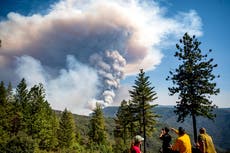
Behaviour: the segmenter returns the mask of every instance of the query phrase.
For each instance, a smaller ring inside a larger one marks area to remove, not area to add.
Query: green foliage
[[[10,138],[10,137],[9,133],[5,130],[4,131],[2,126],[0,126],[0,150],[5,150],[6,149],[6,145]]]
[[[21,132],[20,131],[17,135],[12,137],[6,145],[6,152],[9,153],[20,153],[24,152],[29,153],[34,153],[35,147],[35,142],[32,138],[32,137],[29,136],[25,133]]]
[[[106,135],[105,123],[103,114],[101,105],[98,103],[97,102],[96,107],[93,111],[93,113],[90,120],[90,124],[89,127],[90,125],[89,137],[92,142],[96,144],[101,145],[105,144],[107,138]]]
[[[12,107],[11,103],[7,100],[7,89],[6,89],[3,81],[1,81],[0,86],[0,150],[4,150],[6,144],[10,138],[11,133],[10,132],[11,123],[12,113],[11,114]]]
[[[212,112],[216,105],[213,105],[210,99],[209,95],[217,95],[220,89],[216,88],[216,83],[213,82],[216,76],[212,74],[213,68],[217,67],[217,64],[212,64],[213,60],[212,58],[208,60],[207,58],[208,54],[202,55],[199,46],[202,43],[197,40],[195,36],[191,37],[186,33],[181,40],[180,38],[180,44],[177,44],[176,47],[179,51],[176,52],[175,55],[179,60],[183,62],[174,72],[170,71],[171,77],[168,77],[168,80],[171,79],[176,86],[169,88],[171,95],[178,93],[180,101],[177,102],[176,111],[175,111],[178,116],[178,121],[183,121],[186,116],[190,114],[193,114],[197,116],[204,116],[212,119],[216,116]],[[211,51],[209,49],[209,54]]]
[[[158,105],[150,105],[150,102],[152,102],[157,99],[156,94],[155,90],[154,92],[154,87],[150,87],[151,84],[149,80],[149,77],[145,75],[144,71],[141,69],[139,74],[138,75],[136,80],[135,81],[135,85],[133,86],[133,90],[130,90],[131,104],[132,112],[135,113],[135,120],[138,120],[139,122],[139,132],[141,133],[145,130],[142,128],[146,128],[148,133],[149,133],[150,135],[154,128],[154,124],[156,123],[156,117],[157,119],[158,115],[154,114],[152,110],[152,108]]]
[[[131,99],[132,100],[128,102],[124,100],[121,102],[121,106],[118,109],[115,120],[116,126],[114,133],[116,141],[116,145],[121,146],[120,151],[124,152],[128,151],[127,146],[130,146],[130,143],[133,136],[137,134],[143,134],[144,136],[144,153],[146,150],[146,140],[147,136],[145,135],[151,136],[154,130],[155,126],[157,122],[156,119],[160,116],[153,112],[153,108],[157,106],[158,105],[151,105],[150,102],[152,102],[157,99],[156,94],[155,90],[154,92],[154,87],[150,87],[151,84],[149,80],[149,77],[144,75],[146,74],[144,72],[141,68],[140,72],[135,81],[135,85],[133,86],[133,90],[129,91]],[[123,142],[121,140],[122,138]]]
[[[139,131],[139,128],[131,130],[131,125],[128,121],[134,121],[134,126],[139,125],[139,120],[136,118],[131,118],[137,116],[137,114],[134,110],[135,106],[131,101],[123,101],[117,112],[116,120],[111,117],[104,117],[101,108],[95,113],[90,116],[73,115],[69,112],[73,121],[71,125],[75,125],[75,130],[68,130],[70,131],[74,131],[75,138],[79,141],[74,141],[71,146],[62,148],[58,141],[61,136],[56,133],[60,133],[60,127],[65,127],[58,124],[60,123],[68,122],[69,118],[67,117],[62,118],[64,112],[55,111],[55,115],[45,98],[45,92],[41,84],[33,86],[29,91],[24,79],[20,84],[20,89],[17,85],[17,90],[15,94],[11,93],[10,85],[6,88],[3,82],[0,85],[0,103],[0,115],[5,117],[0,119],[1,122],[0,127],[0,153],[17,152],[50,153],[124,153],[128,153],[131,141],[131,131]],[[218,152],[222,152],[227,151],[220,148],[225,145],[225,150],[229,146],[226,138],[229,133],[223,132],[228,130],[228,126],[229,110],[227,109],[224,111],[219,111],[215,124],[212,122],[205,122],[199,118],[198,123],[202,126],[206,126],[209,132],[214,136],[214,141],[218,144]],[[100,144],[95,143],[88,135],[91,128],[92,121],[96,121],[97,117],[93,118],[96,114],[103,117],[102,128],[106,137],[106,139]],[[167,126],[168,125],[154,124],[155,129],[152,134],[147,137],[146,144],[148,152],[157,152],[161,146],[161,142],[158,137],[162,127]],[[158,107],[154,108],[154,113],[155,111],[163,116],[159,121],[166,123],[171,126],[175,127],[180,126],[175,122],[176,118],[172,115],[173,111],[172,109],[159,109]],[[182,124],[188,132],[191,133],[190,128],[190,122]],[[127,130],[122,129],[122,125],[127,125]],[[125,130],[126,132],[126,136],[122,135]],[[222,118],[225,113],[225,119]],[[20,101],[23,99],[28,101]],[[23,104],[24,109],[21,109]],[[79,132],[77,135],[75,131]],[[11,95],[11,101],[9,95]],[[30,114],[27,116],[24,114]]]
[[[113,153],[113,150],[111,146],[107,144],[102,144],[92,143],[87,147],[86,152],[87,153]]]
[[[197,40],[195,36],[191,37],[186,33],[185,33],[179,44],[175,44],[178,51],[175,52],[175,56],[183,63],[179,65],[180,66],[174,70],[176,71],[170,71],[170,76],[166,80],[171,80],[175,86],[169,88],[170,93],[171,95],[178,94],[178,99],[175,112],[178,116],[178,123],[179,121],[183,122],[185,118],[189,115],[193,116],[193,121],[195,141],[196,143],[196,116],[203,116],[213,120],[215,116],[212,112],[217,106],[213,104],[210,98],[211,95],[216,95],[219,93],[219,89],[215,87],[217,83],[213,82],[216,76],[212,73],[213,69],[218,65],[213,63],[212,65],[213,59],[207,59],[208,54],[202,55],[201,51],[199,47],[201,43]],[[211,51],[209,49],[209,54]]]
[[[2,82],[0,89],[1,91],[0,98],[2,97],[0,105],[0,109],[2,109],[0,116],[2,116],[0,120],[1,124],[0,131],[4,141],[1,143],[5,145],[8,141],[12,141],[11,144],[15,141],[19,141],[17,137],[19,133],[26,133],[27,135],[32,137],[33,141],[35,141],[40,149],[49,150],[54,149],[57,145],[57,136],[55,131],[58,127],[58,124],[55,124],[56,116],[53,112],[49,104],[45,99],[45,91],[43,88],[42,84],[36,85],[28,91],[27,86],[25,79],[22,79],[16,89],[16,93],[13,95],[11,84],[9,84],[7,90]],[[12,140],[7,139],[8,135],[15,138]]]
[[[23,78],[18,85],[16,89],[15,100],[15,109],[17,109],[19,111],[23,112],[23,114],[27,115],[26,113],[28,112],[26,112],[28,109],[28,91],[27,87],[26,80]]]
[[[151,135],[154,129],[154,127],[156,123],[156,118],[160,117],[159,116],[153,112],[152,108],[156,107],[158,105],[151,105],[150,102],[152,102],[157,99],[156,92],[154,91],[154,87],[150,87],[151,83],[148,76],[145,76],[145,73],[142,68],[135,81],[135,85],[133,85],[133,90],[131,90],[129,91],[131,99],[131,103],[132,113],[134,113],[134,117],[138,122],[139,132],[137,133],[142,134],[143,132],[144,138],[144,153],[146,150],[146,135]]]
[[[120,107],[118,109],[116,116],[115,120],[114,118],[116,125],[116,129],[115,127],[114,133],[116,138],[122,138],[124,142],[122,143],[126,144],[127,141],[125,140],[130,140],[133,135],[134,131],[136,131],[135,127],[137,127],[134,125],[136,120],[135,119],[133,115],[135,114],[133,112],[132,114],[132,109],[130,104],[131,103],[124,100],[121,103]]]
[[[58,137],[59,147],[62,148],[73,148],[74,144],[76,143],[76,139],[75,128],[76,128],[73,116],[71,112],[67,111],[67,109],[65,109],[61,116],[60,123],[59,122]]]
[[[7,99],[7,95],[8,93],[6,88],[5,87],[4,82],[1,82],[0,85],[0,126],[1,126],[3,130],[8,130],[10,125],[9,126],[10,120],[11,116],[12,117],[11,113],[11,109],[12,105]]]
[[[27,88],[26,80],[23,78],[17,86],[16,88],[16,92],[14,96],[15,101],[13,103],[14,111],[13,109],[14,119],[12,120],[15,120],[14,124],[15,134],[17,134],[17,132],[21,130],[22,131],[27,132],[28,127],[28,123],[30,119],[30,109],[31,107],[29,103],[28,92],[29,92]]]
[[[30,112],[29,110],[30,117],[27,123],[28,127],[28,133],[33,136],[32,137],[38,141],[39,147],[45,150],[50,150],[54,148],[57,144],[56,134],[57,128],[57,122],[55,122],[55,118],[51,108],[48,103],[45,99],[45,91],[42,85],[43,84],[40,84],[38,85],[33,86],[29,92],[29,96]]]
[[[129,152],[131,145],[131,140],[129,139],[128,138],[125,142],[123,138],[115,137],[115,142],[117,142],[113,145],[113,149],[114,153],[129,153]]]

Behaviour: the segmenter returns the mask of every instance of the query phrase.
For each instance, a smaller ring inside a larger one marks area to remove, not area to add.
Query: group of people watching
[[[171,136],[169,133],[170,129],[166,127],[164,128],[163,128],[159,137],[163,142],[162,145],[161,152],[164,153],[192,153],[192,147],[189,135],[186,133],[184,128],[180,127],[178,129],[171,128],[171,132],[172,131],[178,135],[178,136],[173,144],[171,144],[172,137]],[[196,152],[199,153],[216,153],[216,152],[211,136],[208,135],[205,128],[202,128],[198,131],[200,132],[198,136],[198,141],[196,144]],[[131,153],[141,153],[140,147],[142,142],[145,139],[139,135],[138,135],[134,137],[133,144],[131,147]]]
[[[186,133],[184,128],[180,127],[178,129],[171,128],[172,131],[178,135],[174,144],[171,145],[171,136],[169,133],[170,130],[166,127],[162,130],[162,131],[159,138],[163,141],[162,148],[162,153],[192,153],[192,147],[189,135]],[[205,128],[202,128],[199,130],[198,141],[196,144],[196,148],[194,151],[197,153],[216,153],[216,152],[211,136],[208,135]]]

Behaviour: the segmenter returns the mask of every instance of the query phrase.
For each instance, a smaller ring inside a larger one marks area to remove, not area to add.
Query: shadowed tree
[[[96,143],[97,144],[105,144],[106,142],[107,137],[106,135],[105,122],[102,110],[102,106],[98,103],[97,102],[96,107],[93,111],[93,113],[90,121],[90,125],[89,128],[90,126],[89,136],[91,140],[92,141]]]
[[[206,54],[203,55],[199,47],[201,43],[197,40],[195,36],[190,37],[186,32],[181,40],[180,38],[179,44],[175,44],[178,51],[176,51],[174,56],[178,58],[182,62],[174,71],[170,71],[170,76],[168,76],[166,80],[171,80],[175,86],[168,88],[171,96],[178,93],[178,98],[177,105],[174,107],[176,108],[174,112],[178,115],[178,122],[183,122],[185,118],[189,115],[192,117],[194,134],[194,141],[197,142],[197,138],[196,117],[198,116],[202,116],[213,120],[215,118],[215,114],[213,114],[213,110],[218,107],[216,105],[212,104],[212,100],[210,98],[211,95],[218,95],[219,91],[214,80],[217,77],[212,73],[214,68],[217,67],[217,64],[212,64],[214,58],[207,59],[208,54],[213,50],[211,50]]]
[[[1,81],[0,86],[0,150],[4,150],[4,146],[7,142],[10,137],[9,133],[9,129],[10,125],[9,118],[10,107],[8,102],[7,101],[7,89],[6,89],[3,81]]]
[[[73,147],[75,142],[76,142],[76,138],[75,127],[76,129],[75,122],[73,116],[71,112],[67,111],[67,109],[65,109],[62,114],[61,117],[59,125],[58,135],[59,145],[60,148],[71,148]]]
[[[150,87],[151,83],[148,76],[145,76],[145,73],[142,68],[135,81],[135,85],[133,86],[133,90],[131,90],[129,91],[131,98],[131,103],[133,111],[134,112],[136,113],[136,117],[139,122],[139,133],[144,135],[144,153],[146,152],[146,135],[149,134],[149,135],[153,132],[155,124],[156,124],[156,118],[160,116],[156,115],[153,111],[153,108],[157,106],[158,105],[151,105],[150,102],[152,102],[157,99],[156,92],[154,91],[154,87]]]
[[[129,116],[128,107],[127,101],[123,100],[121,103],[121,105],[118,109],[117,113],[116,114],[116,118],[114,119],[116,124],[116,128],[114,132],[115,132],[115,136],[118,137],[122,138],[124,142],[125,145],[126,143],[126,141],[128,137],[128,127],[129,121],[128,114]]]
[[[124,100],[121,102],[121,106],[118,109],[117,113],[116,114],[116,118],[114,119],[116,124],[115,135],[117,137],[119,137],[123,139],[124,144],[126,144],[126,140],[130,139],[133,135],[134,131],[136,131],[135,128],[136,126],[134,125],[137,120],[136,120],[130,104],[130,101],[128,102]]]

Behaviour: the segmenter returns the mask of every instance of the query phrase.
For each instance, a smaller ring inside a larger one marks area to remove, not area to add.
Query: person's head
[[[179,135],[181,135],[185,134],[185,129],[183,127],[179,127],[178,129]]]
[[[168,133],[169,132],[169,128],[167,127],[164,128],[165,133]]]
[[[139,135],[136,135],[134,138],[134,144],[139,144],[145,139]]]
[[[204,128],[200,128],[199,132],[201,133],[199,134],[203,134],[206,133],[206,129]]]

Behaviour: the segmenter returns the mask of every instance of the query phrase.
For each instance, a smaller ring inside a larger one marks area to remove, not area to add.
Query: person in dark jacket
[[[169,133],[169,128],[165,127],[166,128],[163,128],[159,137],[163,142],[162,145],[162,153],[170,153],[171,152],[170,145],[171,139],[171,135]]]

